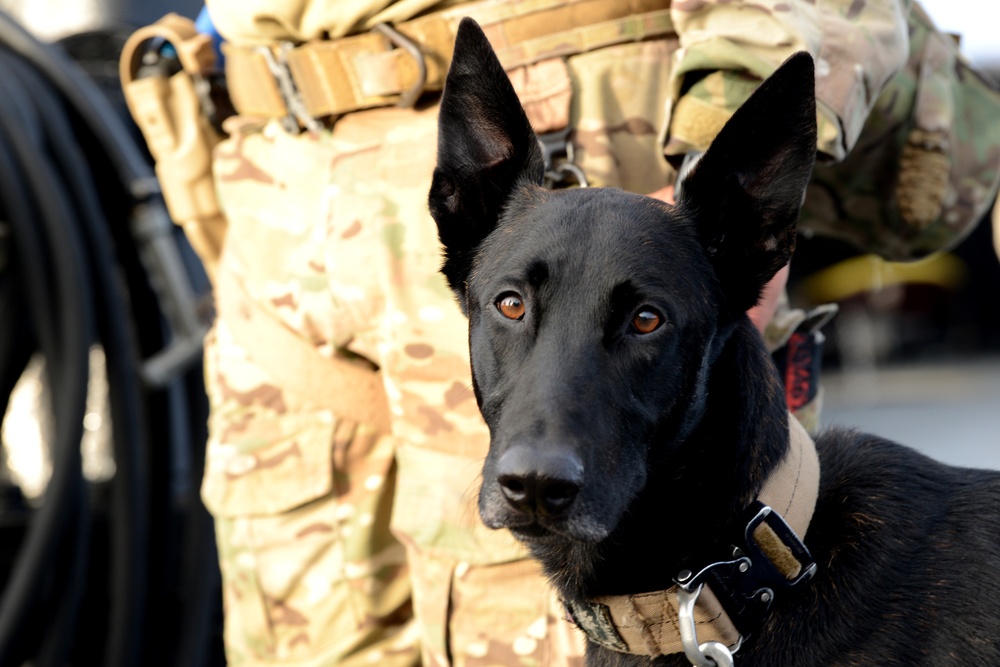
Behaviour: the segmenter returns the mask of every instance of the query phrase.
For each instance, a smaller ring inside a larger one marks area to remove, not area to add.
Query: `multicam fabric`
[[[912,260],[957,243],[985,215],[1000,185],[1000,96],[962,60],[954,39],[937,31],[919,4],[897,0],[816,0],[800,4],[783,1],[684,0],[672,3],[672,16],[682,44],[676,55],[671,90],[673,104],[665,152],[677,156],[706,148],[723,124],[754,88],[794,51],[808,50],[816,59],[820,162],[808,192],[801,228],[848,241],[862,249],[896,261]]]
[[[221,317],[206,344],[206,381],[211,402],[210,435],[203,498],[214,515],[224,580],[227,656],[230,664],[290,664],[294,665],[359,664],[411,665],[417,662],[405,550],[388,530],[395,476],[393,440],[330,410],[292,387],[277,385],[271,372],[257,364]],[[329,159],[312,146],[275,133],[244,136],[238,129],[216,157],[219,190],[231,225],[219,270],[235,276],[282,322],[326,355],[352,337],[345,328],[356,313],[349,290],[340,290],[332,306],[323,237],[334,232],[323,224],[323,196],[328,184]],[[275,150],[288,159],[277,177],[260,166],[273,167]]]
[[[344,116],[323,136],[289,135],[277,126],[234,120],[227,128],[232,136],[216,150],[215,172],[220,199],[230,225],[219,269],[234,277],[275,320],[314,346],[317,356],[346,351],[380,366],[392,414],[392,435],[379,435],[273,381],[280,374],[261,367],[221,318],[208,344],[211,434],[203,496],[216,518],[226,594],[227,650],[231,664],[413,664],[422,650],[425,665],[568,665],[580,661],[582,641],[523,549],[505,532],[488,531],[479,521],[475,505],[479,471],[489,441],[471,389],[465,321],[442,277],[436,229],[425,207],[436,151],[436,107],[421,110],[379,109]],[[671,180],[672,173],[657,148],[657,128],[661,125],[672,41],[651,41],[610,48],[571,58],[566,67],[575,93],[568,112],[578,137],[576,157],[594,183],[651,192]],[[538,82],[549,63],[537,72],[516,73],[536,98],[551,90],[554,104],[568,104],[564,89]],[[414,625],[408,613],[411,603],[420,622]]]
[[[667,153],[681,155],[693,150],[705,150],[724,120],[745,100],[751,90],[789,56],[798,51],[809,51],[816,60],[816,82],[819,117],[819,150],[837,160],[843,159],[856,141],[876,95],[907,60],[907,17],[912,3],[905,0],[810,0],[802,3],[783,0],[679,0],[672,3],[671,13],[682,44],[675,57],[671,98],[676,101]]]
[[[857,247],[895,261],[913,260],[956,245],[989,211],[1000,184],[1000,94],[975,73],[961,57],[952,38],[934,30],[929,18],[917,5],[909,17],[910,54],[905,66],[879,94],[853,152],[840,164],[818,165],[808,191],[801,224],[806,229],[853,243]]]
[[[335,38],[367,28],[377,22],[395,22],[408,19],[426,10],[460,4],[461,0],[330,0],[323,2],[308,0],[294,0],[286,2],[271,0],[207,0],[206,4],[218,30],[227,40],[240,44],[264,44],[282,40],[301,42],[318,39]]]

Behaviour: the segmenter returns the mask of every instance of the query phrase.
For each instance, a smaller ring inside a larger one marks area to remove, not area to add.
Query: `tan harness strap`
[[[614,650],[638,655],[657,656],[683,652],[678,622],[678,608],[677,585],[665,590],[632,595],[607,596],[591,599],[588,605],[568,605],[574,621],[595,641]],[[796,419],[789,414],[789,449],[785,457],[766,480],[757,499],[778,512],[799,537],[805,535],[817,501],[819,482],[819,462],[814,443]],[[739,641],[740,634],[707,584],[695,602],[694,617],[699,642],[716,641],[730,647]],[[753,534],[757,544],[784,576],[792,580],[802,568],[791,552],[766,524],[761,524]]]
[[[375,30],[334,40],[308,42],[300,45],[248,47],[225,44],[227,85],[235,108],[242,115],[276,118],[289,116],[288,102],[274,71],[276,58],[284,65],[304,110],[313,119],[398,103],[404,95],[420,90],[441,90],[451,61],[455,36],[460,19],[469,15],[480,23],[506,69],[531,64],[548,58],[568,56],[615,44],[642,40],[674,33],[669,14],[669,0],[484,0],[454,7],[395,25],[391,30],[412,43],[422,55],[424,71],[413,53],[395,43],[389,34]]]
[[[388,433],[390,428],[389,411],[381,373],[372,369],[367,362],[349,359],[345,356],[333,357],[326,356],[282,324],[250,297],[230,272],[220,269],[216,281],[216,298],[219,315],[225,322],[235,339],[274,381],[310,405],[326,408],[342,419],[369,425],[381,433]]]

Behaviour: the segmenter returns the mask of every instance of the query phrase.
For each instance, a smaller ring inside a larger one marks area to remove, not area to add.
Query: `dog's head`
[[[613,530],[631,501],[645,486],[651,465],[665,465],[699,419],[705,404],[706,375],[725,338],[742,322],[767,281],[789,260],[794,245],[795,223],[814,160],[816,140],[813,68],[809,55],[795,55],[774,74],[731,119],[687,179],[677,206],[615,189],[542,190],[543,161],[536,138],[507,77],[480,28],[467,18],[460,28],[440,110],[438,163],[428,201],[446,254],[442,270],[468,316],[475,393],[492,438],[478,503],[486,525],[510,528],[523,540],[567,539],[596,544]]]

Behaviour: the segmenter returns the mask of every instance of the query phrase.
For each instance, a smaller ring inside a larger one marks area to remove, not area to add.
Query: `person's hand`
[[[777,309],[781,295],[787,284],[789,273],[789,266],[785,264],[765,286],[757,305],[746,312],[756,328],[763,334],[766,327],[773,317]],[[674,195],[675,191],[674,185],[671,184],[647,195],[673,205],[675,201]]]
[[[649,196],[660,200],[672,205],[676,203],[674,195],[675,189],[673,183],[648,195]]]
[[[790,268],[786,263],[771,279],[764,287],[757,305],[748,310],[747,313],[753,323],[762,334],[776,312],[782,294],[787,284]]]

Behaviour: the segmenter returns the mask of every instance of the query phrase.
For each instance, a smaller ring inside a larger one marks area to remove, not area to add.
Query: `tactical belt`
[[[225,322],[236,341],[259,366],[281,387],[289,388],[306,404],[327,408],[340,418],[366,424],[381,433],[389,433],[389,412],[381,373],[362,360],[326,356],[267,312],[227,270],[219,269],[216,278],[216,302],[220,318]]]
[[[816,503],[819,483],[819,463],[814,444],[797,420],[789,416],[790,447],[786,456],[766,480],[744,526],[740,554],[725,562],[714,563],[698,572],[686,571],[678,575],[678,585],[665,590],[631,595],[602,596],[583,603],[567,604],[567,610],[574,621],[593,642],[616,651],[653,657],[688,651],[682,636],[679,589],[697,587],[700,591],[692,611],[698,642],[719,642],[728,647],[737,647],[748,634],[747,628],[764,613],[774,599],[775,589],[809,580],[815,568],[807,551],[797,536],[805,535]],[[761,580],[761,572],[769,578]],[[748,576],[749,582],[739,581]]]
[[[411,106],[423,91],[441,90],[450,64],[457,27],[462,17],[471,16],[481,25],[506,70],[551,58],[569,56],[617,44],[642,40],[674,33],[667,0],[486,0],[461,5],[391,26],[379,23],[369,32],[331,40],[252,47],[225,44],[227,82],[234,107],[241,115],[271,118],[288,118],[309,129],[318,127],[317,119],[363,109],[389,105]]]

